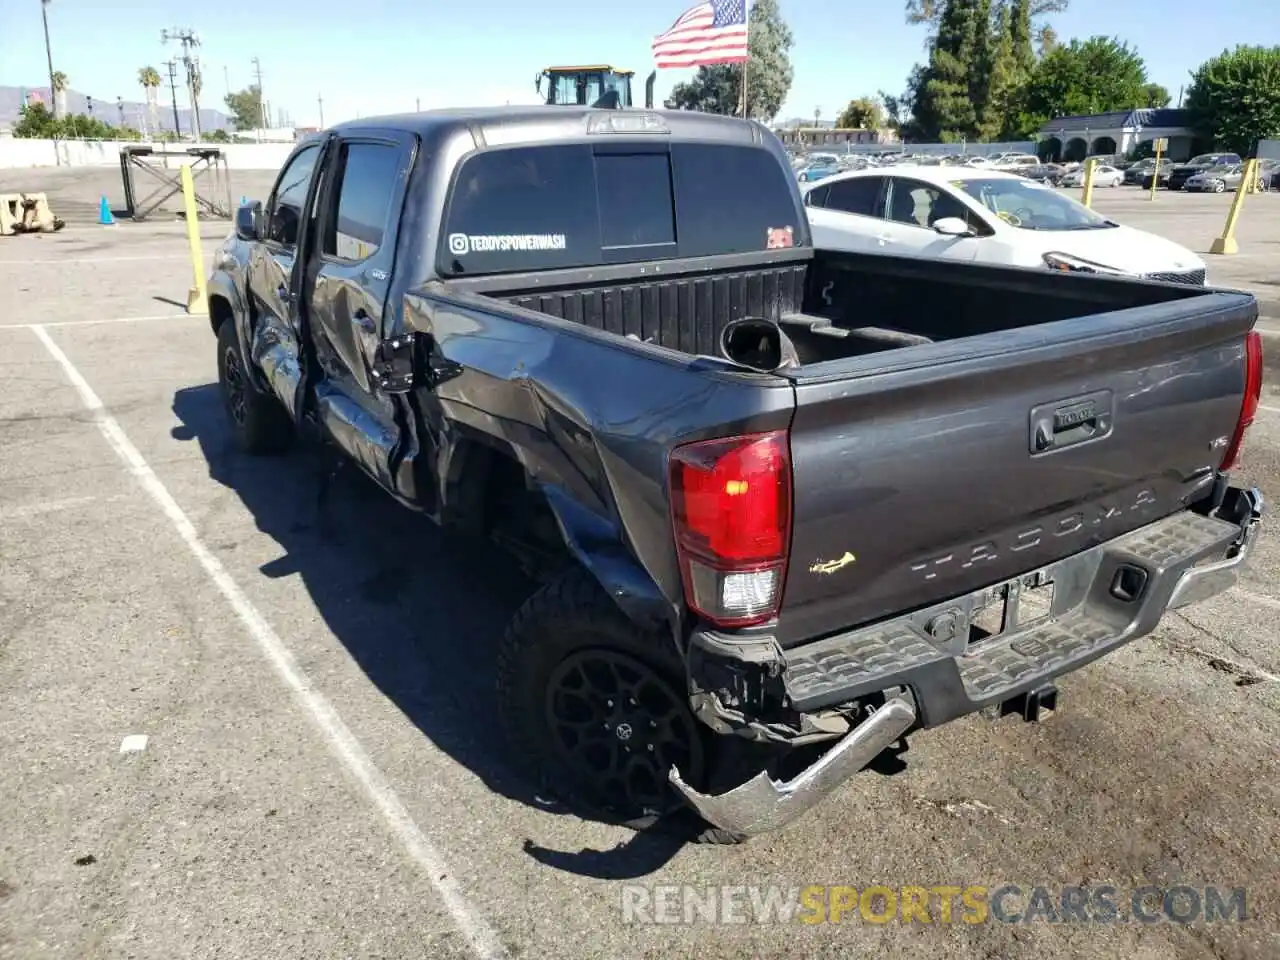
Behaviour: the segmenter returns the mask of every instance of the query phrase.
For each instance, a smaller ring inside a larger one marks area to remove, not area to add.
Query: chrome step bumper
[[[783,682],[792,708],[807,713],[884,693],[888,700],[795,779],[779,783],[764,773],[721,795],[705,795],[688,786],[673,767],[669,781],[709,823],[744,836],[775,830],[798,817],[917,725],[933,726],[1031,692],[1155,628],[1166,611],[1206,599],[1234,585],[1254,543],[1265,503],[1258,489],[1228,488],[1219,509],[1211,517],[1185,510],[1018,579],[1053,580],[1056,592],[1047,618],[1012,629],[970,648],[968,623],[984,590],[894,619],[787,650]],[[952,628],[941,638],[935,626],[942,621]],[[1137,590],[1117,588],[1121,582],[1141,583]]]

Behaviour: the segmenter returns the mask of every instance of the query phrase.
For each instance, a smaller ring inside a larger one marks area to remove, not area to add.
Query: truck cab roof
[[[572,141],[600,136],[656,135],[673,139],[761,145],[771,135],[760,123],[691,111],[594,109],[589,107],[520,105],[473,108],[451,108],[365,118],[336,125],[330,130],[343,135],[393,130],[412,133],[425,142],[436,142],[459,136],[469,136],[477,147],[503,144]]]

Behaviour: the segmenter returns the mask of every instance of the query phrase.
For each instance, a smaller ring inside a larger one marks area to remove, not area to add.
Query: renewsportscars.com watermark
[[[1247,920],[1246,888],[1212,886],[1144,886],[1125,888],[1108,885],[1071,886],[1051,885],[885,886],[673,885],[626,884],[621,887],[622,921],[631,924],[818,924],[847,922],[929,924],[1038,923],[1092,924],[1131,923],[1208,923]]]

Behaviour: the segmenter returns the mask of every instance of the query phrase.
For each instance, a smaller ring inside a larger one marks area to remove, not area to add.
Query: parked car
[[[1159,170],[1165,174],[1166,178],[1168,173],[1173,167],[1173,163],[1166,158],[1161,157],[1158,165],[1153,158],[1148,158],[1138,161],[1124,170],[1124,184],[1146,185],[1149,189],[1150,185],[1149,177]]]
[[[954,260],[1145,276],[1198,285],[1205,283],[1205,264],[1195,253],[1167,239],[1113,222],[1063,194],[1023,177],[989,170],[918,168],[899,171],[865,171],[840,175],[803,192],[817,247],[859,252],[882,252]]]
[[[830,164],[819,164],[806,166],[797,173],[797,180],[801,183],[818,181],[842,172],[837,162]]]
[[[1095,187],[1118,187],[1123,182],[1124,176],[1123,172],[1113,166],[1102,164],[1098,164],[1094,166],[1093,183]],[[1060,180],[1060,185],[1067,187],[1078,187],[1083,186],[1086,174],[1087,166],[1064,174]]]
[[[1014,173],[1027,179],[1057,187],[1067,172],[1061,165],[1053,163],[1045,163],[1034,166],[1022,167],[1005,171]]]
[[[1186,179],[1183,185],[1184,190],[1194,192],[1211,192],[1220,193],[1238,188],[1244,177],[1244,166],[1238,164],[1223,164],[1202,170]]]
[[[1185,182],[1197,173],[1215,166],[1242,163],[1239,154],[1229,153],[1212,153],[1195,156],[1185,164],[1176,164],[1169,173],[1167,187],[1172,190],[1181,190]]]
[[[1095,276],[1065,252],[1075,275],[816,249],[780,143],[753,122],[697,113],[513,107],[431,112],[346,122],[291,152],[266,202],[240,205],[233,234],[216,251],[208,305],[231,440],[247,453],[271,453],[300,438],[360,468],[395,500],[454,530],[504,543],[545,585],[519,610],[496,647],[422,623],[438,651],[494,675],[497,722],[538,790],[616,820],[652,819],[687,802],[715,827],[703,838],[733,841],[786,824],[909,733],[991,707],[1035,719],[1056,700],[1055,678],[1155,629],[1163,614],[1229,588],[1251,550],[1262,497],[1228,479],[1262,388],[1256,301],[1250,295]],[[424,546],[408,524],[385,532],[400,557]],[[1013,176],[1019,208],[1054,193]],[[981,185],[999,174],[951,169]],[[292,515],[299,491],[274,500]],[[489,710],[462,697],[459,710]]]
[[[1035,155],[1027,154],[1012,153],[1000,155],[992,159],[992,166],[996,169],[1012,172],[1018,172],[1043,165],[1043,161]]]

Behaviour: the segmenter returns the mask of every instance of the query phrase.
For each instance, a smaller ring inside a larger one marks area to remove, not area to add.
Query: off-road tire
[[[673,791],[671,809],[656,817],[602,807],[589,782],[561,757],[554,743],[545,712],[546,688],[554,670],[569,654],[596,647],[631,657],[655,672],[677,692],[686,690],[682,665],[669,639],[644,633],[628,620],[587,571],[575,566],[534,594],[513,617],[500,644],[497,661],[497,687],[500,719],[513,759],[542,793],[557,797],[571,809],[597,819],[638,829],[680,834],[689,842],[730,844],[742,842],[744,837],[710,826],[686,806],[680,806]],[[691,725],[709,749],[713,736],[696,718]]]
[[[284,409],[273,397],[260,391],[249,377],[233,321],[225,320],[218,329],[217,348],[218,376],[223,402],[237,445],[246,453],[260,455],[279,453],[289,446],[293,438],[293,426]]]

